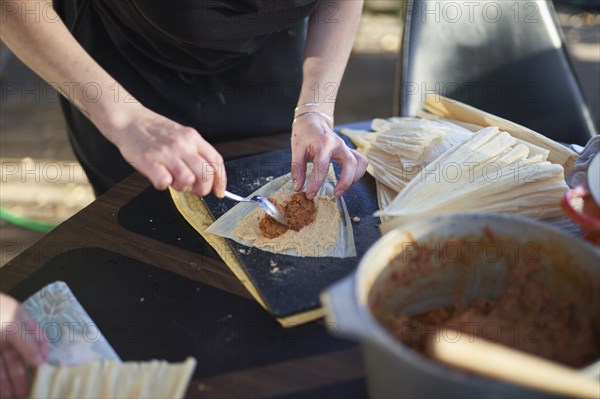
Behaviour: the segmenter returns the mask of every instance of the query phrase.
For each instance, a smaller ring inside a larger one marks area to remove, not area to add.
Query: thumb
[[[291,177],[294,183],[294,190],[299,191],[303,188],[306,178],[306,163],[307,161],[305,151],[303,150],[295,151],[293,148],[292,154],[291,173]]]
[[[25,309],[21,307],[19,307],[16,319],[20,321],[20,325],[24,330],[20,336],[14,336],[11,343],[26,364],[32,367],[37,367],[47,359],[47,344],[43,336],[42,330],[38,323],[34,322]]]

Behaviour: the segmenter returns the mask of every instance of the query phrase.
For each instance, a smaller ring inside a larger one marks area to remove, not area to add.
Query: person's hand
[[[207,196],[211,191],[219,198],[223,198],[226,185],[226,174],[222,157],[195,129],[181,125],[138,104],[138,107],[127,111],[122,115],[112,120],[109,127],[100,127],[106,137],[116,145],[125,159],[136,169],[150,180],[156,189],[163,190],[170,186],[179,191],[190,191],[201,196]]]
[[[308,199],[313,199],[326,178],[331,160],[342,165],[339,180],[334,189],[334,196],[340,197],[357,181],[364,175],[368,162],[360,153],[348,147],[342,139],[332,130],[330,125],[322,118],[316,115],[302,117],[296,121],[292,129],[291,145],[292,149],[292,164],[291,173],[295,191],[302,190],[306,177],[306,163],[312,160],[315,165],[306,189],[306,195]]]
[[[30,379],[41,364],[47,360],[48,347],[38,323],[34,322],[24,308],[14,299],[0,292],[0,398],[26,397],[30,389]]]

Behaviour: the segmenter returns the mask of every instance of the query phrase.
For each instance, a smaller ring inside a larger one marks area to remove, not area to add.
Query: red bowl
[[[579,186],[567,191],[561,203],[562,208],[572,220],[576,222],[580,226],[583,237],[588,241],[600,247],[600,207],[595,201],[590,192],[583,186]],[[583,213],[575,209],[572,204],[572,200],[580,197],[583,201]]]

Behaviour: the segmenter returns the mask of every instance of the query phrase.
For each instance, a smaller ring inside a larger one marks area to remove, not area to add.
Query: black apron
[[[277,134],[289,130],[301,86],[303,51],[308,16],[314,10],[316,0],[259,1],[143,0],[54,0],[55,8],[75,38],[100,65],[146,107],[183,125],[194,127],[211,143],[241,138]],[[70,142],[97,195],[101,194],[134,171],[120,153],[75,106],[62,97],[61,104],[66,120]],[[103,95],[124,99],[123,94],[113,90]]]

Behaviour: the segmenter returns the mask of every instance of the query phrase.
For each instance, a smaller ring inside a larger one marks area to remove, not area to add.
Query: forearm
[[[0,9],[1,38],[12,51],[28,66],[84,112],[99,128],[106,135],[118,130],[119,124],[124,124],[124,107],[132,108],[140,105],[133,102],[124,100],[132,98],[81,46],[71,34],[51,6],[51,0],[37,1],[9,1],[1,0]],[[36,9],[39,15],[33,15],[25,11]]]
[[[303,67],[303,81],[299,104],[314,102],[320,103],[318,111],[333,115],[339,87],[345,70],[355,37],[362,10],[363,0],[322,0],[310,20],[305,48],[305,53]]]
[[[0,1],[1,38],[19,58],[84,112],[106,138],[116,145],[124,159],[149,178],[157,190],[171,186],[178,190],[191,190],[202,197],[212,191],[221,198],[226,185],[226,177],[222,157],[195,129],[182,125],[151,110],[139,103],[91,57],[70,33],[51,6],[51,0],[35,1]],[[31,15],[30,10],[37,7],[41,15]]]

